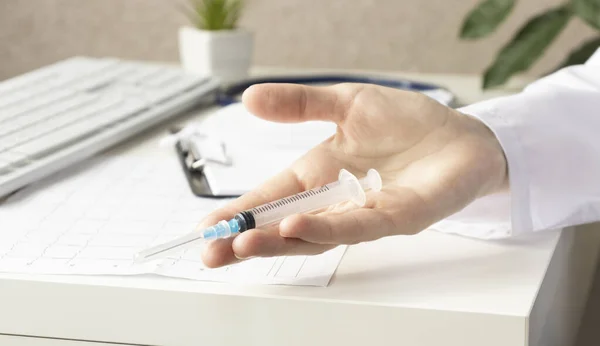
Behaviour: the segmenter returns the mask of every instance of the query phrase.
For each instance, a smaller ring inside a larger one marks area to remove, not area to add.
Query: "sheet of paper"
[[[278,123],[264,120],[253,115],[247,111],[242,103],[236,103],[221,109],[212,117],[198,126],[198,130],[222,142],[232,160],[232,164],[228,166],[215,163],[208,163],[204,170],[205,175],[214,194],[221,195],[229,195],[242,194],[251,190],[267,179],[286,168],[312,148],[336,133],[336,124],[328,122],[311,121],[300,123]]]
[[[257,159],[257,150],[250,148],[246,148],[242,146],[229,146],[228,154],[231,158],[233,163],[232,166],[226,166],[215,163],[208,163],[204,171],[204,173],[210,185],[211,191],[216,195],[241,195],[255,188],[267,179],[281,172],[285,167],[289,167],[294,161],[302,156],[304,152],[298,151],[286,150],[263,152],[259,152]]]
[[[227,201],[197,198],[191,193],[174,153],[150,155],[98,158],[63,172],[21,191],[0,205],[0,272],[56,274],[118,275],[153,274],[181,278],[235,283],[327,286],[346,249],[341,247],[317,256],[300,256],[256,259],[218,269],[205,268],[200,259],[201,244],[179,255],[162,260],[143,264],[133,264],[133,256],[140,250],[192,231],[203,216]]]

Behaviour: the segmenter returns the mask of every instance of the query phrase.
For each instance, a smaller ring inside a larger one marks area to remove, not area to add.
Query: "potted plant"
[[[181,63],[184,69],[192,73],[219,79],[221,83],[227,84],[247,77],[252,60],[253,50],[253,36],[251,32],[238,28],[238,23],[243,7],[243,0],[187,0],[187,5],[182,7],[191,24],[181,27],[179,31],[179,53]]]
[[[483,77],[483,88],[486,89],[500,86],[504,84],[514,75],[526,71],[538,60],[571,20],[577,18],[596,30],[600,30],[600,0],[564,0],[564,2],[530,18],[499,51],[494,61],[486,70]],[[516,0],[481,0],[473,10],[468,13],[461,28],[460,37],[467,40],[481,39],[492,34],[509,15],[515,6]],[[572,51],[557,68],[584,63],[600,46],[600,36],[596,36],[583,43]]]

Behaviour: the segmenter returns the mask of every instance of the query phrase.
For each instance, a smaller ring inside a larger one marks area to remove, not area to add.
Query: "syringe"
[[[346,201],[351,201],[360,207],[364,206],[366,199],[365,191],[370,190],[377,191],[381,190],[382,182],[380,175],[376,170],[370,169],[365,177],[358,179],[352,174],[343,168],[339,174],[337,181],[265,204],[240,212],[228,221],[223,220],[210,227],[184,235],[173,240],[147,249],[140,252],[136,255],[135,262],[142,262],[166,256],[184,249],[201,240],[211,240],[231,237],[251,229],[263,227],[278,223],[290,215],[313,212]]]

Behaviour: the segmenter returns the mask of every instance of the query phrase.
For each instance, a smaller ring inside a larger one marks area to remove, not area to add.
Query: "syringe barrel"
[[[353,181],[338,181],[288,197],[277,200],[248,210],[244,212],[245,218],[251,218],[254,222],[253,228],[257,228],[268,225],[277,223],[289,216],[294,214],[307,213],[319,210],[338,203],[350,200],[357,194],[362,193],[362,188]],[[252,226],[251,219],[248,225]]]

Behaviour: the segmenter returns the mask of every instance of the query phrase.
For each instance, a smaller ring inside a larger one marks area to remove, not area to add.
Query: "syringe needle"
[[[171,241],[152,247],[140,252],[135,256],[134,261],[138,263],[147,261],[157,257],[164,257],[168,256],[171,252],[180,251],[184,247],[192,244],[203,239],[203,231],[194,232],[175,239]]]

